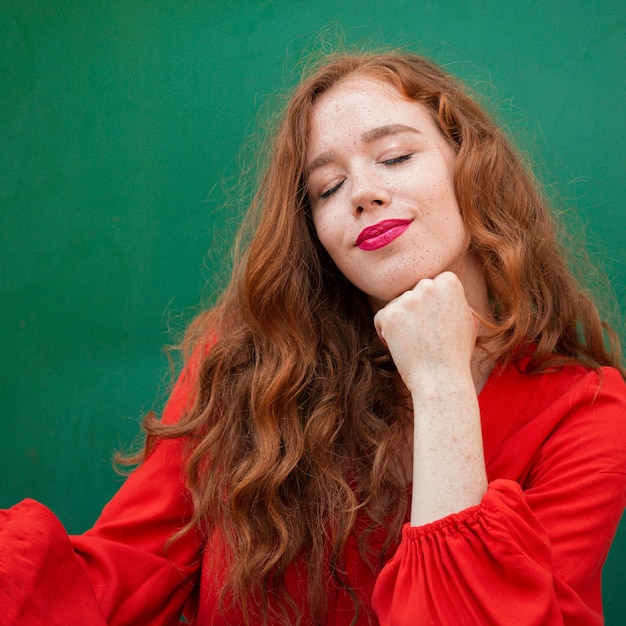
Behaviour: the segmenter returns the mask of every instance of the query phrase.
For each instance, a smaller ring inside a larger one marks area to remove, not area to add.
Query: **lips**
[[[397,238],[407,229],[411,222],[409,219],[391,219],[384,220],[374,225],[367,227],[361,231],[356,240],[355,245],[364,250],[375,250],[387,245]]]

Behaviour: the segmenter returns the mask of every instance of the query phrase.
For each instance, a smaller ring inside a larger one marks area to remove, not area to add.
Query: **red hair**
[[[592,301],[578,288],[556,239],[552,217],[532,177],[501,130],[453,77],[423,58],[408,53],[340,54],[327,59],[295,88],[274,138],[267,168],[251,205],[248,220],[249,244],[239,258],[230,283],[218,305],[195,320],[185,344],[195,348],[209,336],[218,338],[198,367],[196,403],[177,425],[166,426],[153,419],[146,420],[149,448],[158,437],[186,437],[189,443],[188,480],[195,507],[193,523],[209,533],[218,528],[230,563],[223,598],[240,605],[245,615],[268,615],[263,592],[272,589],[282,601],[278,605],[284,623],[294,623],[304,610],[322,621],[329,581],[346,586],[340,575],[346,538],[357,533],[363,553],[368,530],[383,525],[389,533],[381,554],[366,554],[368,564],[377,571],[385,552],[397,538],[407,511],[406,479],[397,468],[398,451],[405,449],[411,426],[410,410],[392,361],[375,334],[368,302],[340,273],[320,245],[313,227],[306,189],[306,149],[311,112],[318,97],[349,76],[364,75],[392,84],[408,99],[425,105],[457,152],[455,181],[458,204],[471,235],[471,247],[486,277],[500,346],[495,356],[502,363],[532,350],[530,371],[574,361],[593,367],[609,364],[622,370],[617,347],[606,349],[606,329]],[[309,583],[307,605],[288,595],[282,578],[286,568],[299,554],[305,557]],[[359,596],[350,590],[358,610]]]

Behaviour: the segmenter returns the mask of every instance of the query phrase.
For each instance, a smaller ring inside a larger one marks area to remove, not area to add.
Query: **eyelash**
[[[386,165],[392,165],[408,161],[413,155],[415,153],[410,153],[408,154],[402,155],[398,157],[390,159],[384,161],[382,162]]]
[[[382,161],[383,165],[394,165],[402,163],[408,161],[412,157],[414,153],[411,153],[403,155],[394,158]],[[324,200],[328,198],[333,194],[340,188],[344,181],[341,182],[319,195],[319,200]]]
[[[343,181],[341,181],[341,182],[321,194],[320,194],[319,198],[323,200],[328,198],[329,197],[339,189],[343,183]]]

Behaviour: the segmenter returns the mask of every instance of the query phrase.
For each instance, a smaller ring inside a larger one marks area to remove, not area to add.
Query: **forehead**
[[[409,103],[394,86],[373,78],[356,76],[342,80],[318,97],[312,108],[312,122],[318,124],[326,118],[340,117],[354,114],[355,110],[361,114],[375,114],[380,112],[380,104],[394,105],[403,102]]]
[[[420,130],[439,130],[429,111],[422,105],[406,98],[395,86],[383,81],[368,77],[350,77],[340,82],[324,93],[314,103],[311,114],[308,143],[310,151],[321,149],[326,142],[336,140],[341,141],[355,135],[376,127],[401,123],[420,126]]]

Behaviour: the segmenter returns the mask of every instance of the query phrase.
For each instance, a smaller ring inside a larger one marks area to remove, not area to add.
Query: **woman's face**
[[[461,217],[453,186],[455,153],[426,108],[404,98],[393,86],[370,78],[352,77],[336,85],[318,99],[313,108],[307,156],[308,174],[308,190],[314,224],[320,241],[338,268],[350,282],[367,294],[375,310],[414,286],[423,278],[431,278],[446,270],[454,271],[463,282],[465,274],[476,266],[470,262],[468,250],[470,236]]]

